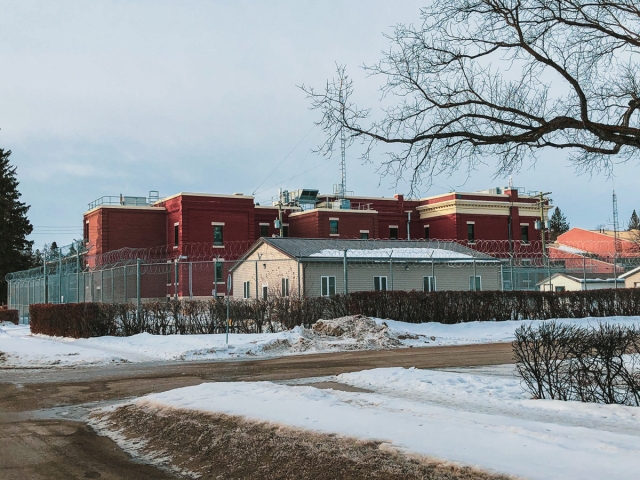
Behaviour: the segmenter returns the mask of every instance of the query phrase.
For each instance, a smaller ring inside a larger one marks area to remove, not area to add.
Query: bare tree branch
[[[518,169],[526,159],[535,160],[537,152],[544,148],[569,149],[576,166],[588,171],[609,168],[613,162],[627,161],[637,154],[640,144],[640,4],[634,0],[435,0],[432,6],[421,11],[421,27],[398,25],[388,37],[391,47],[378,64],[364,67],[369,74],[383,79],[381,102],[392,105],[380,109],[360,108],[351,101],[354,87],[343,66],[337,67],[337,77],[320,90],[302,85],[314,109],[323,114],[318,123],[326,134],[319,152],[331,154],[343,130],[350,142],[360,141],[365,144],[364,160],[368,160],[375,145],[388,144],[392,149],[381,166],[383,174],[396,176],[397,181],[409,172],[412,189],[434,174],[456,170],[466,163],[468,171],[490,158],[498,158],[498,174]]]

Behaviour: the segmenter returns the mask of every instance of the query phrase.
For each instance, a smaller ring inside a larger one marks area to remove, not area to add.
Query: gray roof
[[[443,251],[450,251],[466,255],[473,258],[483,260],[497,260],[489,255],[485,254],[451,241],[425,240],[384,240],[362,239],[320,239],[269,237],[264,237],[260,240],[270,245],[288,255],[295,258],[320,260],[324,258],[336,259],[332,256],[324,257],[321,252],[329,250],[377,250],[400,249],[431,249]],[[434,255],[434,258],[446,259],[446,253],[442,251],[442,255]],[[413,254],[406,258],[416,258]]]

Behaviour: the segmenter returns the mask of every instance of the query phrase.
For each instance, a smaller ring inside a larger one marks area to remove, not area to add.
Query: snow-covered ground
[[[290,331],[265,334],[230,334],[227,348],[224,334],[202,335],[171,335],[165,336],[142,334],[126,337],[103,337],[84,339],[76,339],[31,335],[29,326],[0,325],[0,367],[33,367],[99,365],[114,363],[168,361],[196,361],[254,357],[271,357],[307,353],[406,347],[423,347],[445,345],[460,345],[511,341],[516,327],[531,321],[477,322],[449,325],[437,323],[411,324],[390,320],[374,319],[375,323],[365,322],[353,331],[346,331],[341,335],[327,335],[298,327]],[[640,324],[640,317],[607,317],[605,318],[567,319],[558,320],[565,323],[593,324],[599,321],[620,324]],[[375,328],[385,323],[388,329]]]
[[[266,382],[209,383],[146,396],[135,401],[139,406],[166,409],[181,409],[230,414],[314,431],[382,441],[401,451],[420,454],[532,479],[576,479],[637,478],[640,470],[640,409],[635,407],[586,404],[545,400],[533,400],[527,397],[514,374],[512,365],[452,371],[432,371],[396,368],[378,369],[340,375],[332,380],[367,389],[372,393],[358,393]]]

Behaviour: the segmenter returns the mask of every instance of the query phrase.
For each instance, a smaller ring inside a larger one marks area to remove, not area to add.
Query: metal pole
[[[123,303],[127,303],[127,267],[126,264],[123,268],[124,274],[123,287],[124,285],[123,299]]]
[[[344,286],[343,290],[345,295],[349,294],[348,293],[348,278],[347,257],[347,250],[346,248],[343,252],[343,278]]]
[[[79,282],[80,274],[80,260],[79,262],[80,254],[79,249],[79,245],[78,243],[78,248],[76,256],[76,286],[77,288],[76,303],[80,303],[80,286]]]
[[[138,258],[136,261],[136,307],[137,317],[139,321],[141,317],[141,259]]]
[[[192,270],[193,262],[189,262],[189,295],[190,299],[193,299],[193,293],[192,274]]]
[[[477,276],[476,259],[474,258],[473,258],[473,272],[474,276],[473,281],[473,291],[475,291],[477,290],[477,286],[476,282]]]
[[[587,290],[586,273],[586,259],[587,258],[583,257],[583,290]]]
[[[407,226],[407,240],[410,240],[410,229],[411,215],[411,211],[408,211]]]
[[[112,303],[116,303],[115,290],[115,268],[111,270],[111,274],[112,294],[111,299],[112,297]]]
[[[258,278],[258,260],[256,260],[255,263],[255,284],[256,282],[255,290],[256,300],[260,299],[259,298]]]
[[[60,250],[58,250],[59,261],[58,264],[58,278],[59,300],[58,304],[62,304],[63,299],[62,290],[62,259]]]
[[[389,257],[390,278],[390,290],[393,291],[393,259],[392,261],[393,250],[391,250],[391,253]]]
[[[227,282],[226,301],[226,345],[228,349],[228,340],[230,321],[230,294],[232,287],[232,279],[231,274],[228,274]]]
[[[511,254],[510,259],[510,279],[511,291],[513,291],[515,290],[514,279],[514,272],[513,257]]]
[[[174,299],[178,300],[178,259],[176,259],[174,263],[175,263],[174,282]]]
[[[500,279],[501,291],[504,291],[504,275],[503,268],[503,264],[501,261],[500,266]]]
[[[435,291],[437,287],[436,288],[435,272],[434,261],[432,257],[431,262],[431,266],[432,280],[431,291]]]
[[[298,293],[298,297],[300,298],[302,297],[301,286],[301,275],[300,262],[298,258],[297,263],[297,281]]]
[[[43,256],[43,270],[44,280],[43,284],[44,294],[43,303],[48,303],[47,286],[47,270],[46,251],[44,251]]]
[[[218,281],[217,276],[217,256],[216,259],[214,261],[214,299],[217,299],[218,295],[218,289],[217,285]]]
[[[100,302],[103,303],[104,293],[104,277],[103,272],[104,272],[101,268],[100,273],[100,291],[101,293],[100,298]]]

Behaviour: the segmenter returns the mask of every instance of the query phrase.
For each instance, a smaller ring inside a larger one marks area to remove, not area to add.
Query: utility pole
[[[551,194],[553,192],[540,192],[537,196],[539,197],[538,204],[539,208],[540,218],[538,222],[541,235],[543,267],[546,259],[546,263],[549,280],[549,291],[553,290],[552,289],[552,284],[550,268],[550,264],[549,257],[546,250],[545,230],[547,226],[546,216],[544,210],[545,202],[549,202],[545,197]]]
[[[612,198],[613,202],[613,219],[614,241],[614,257],[613,261],[614,271],[614,288],[617,289],[617,260],[619,248],[618,232],[619,228],[618,215],[617,200],[617,196],[614,188],[613,190]]]

